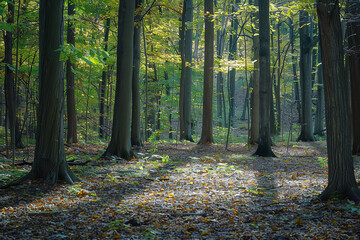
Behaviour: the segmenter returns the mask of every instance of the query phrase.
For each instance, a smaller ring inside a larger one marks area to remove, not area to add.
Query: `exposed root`
[[[33,177],[33,175],[31,171],[25,175],[24,176],[19,178],[19,179],[14,180],[14,181],[2,186],[0,186],[0,189],[5,189],[13,186],[17,186],[21,184],[25,181],[27,180],[31,180],[35,179]]]
[[[356,187],[351,187],[349,186],[346,190],[342,191],[340,191],[328,186],[318,197],[321,201],[331,200],[332,199],[348,199],[353,201],[358,205],[360,202],[360,189]]]

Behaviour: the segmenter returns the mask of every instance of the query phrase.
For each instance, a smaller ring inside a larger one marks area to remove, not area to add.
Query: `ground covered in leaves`
[[[324,190],[327,180],[327,169],[326,148],[323,142],[315,143],[295,143],[288,148],[284,143],[272,147],[278,158],[263,158],[250,156],[256,149],[241,145],[232,145],[226,152],[223,145],[200,146],[195,144],[165,144],[147,145],[143,148],[136,150],[139,158],[128,161],[122,159],[98,160],[105,146],[85,145],[80,144],[66,147],[68,161],[87,162],[85,166],[72,166],[72,170],[85,181],[91,184],[81,183],[71,186],[63,184],[48,186],[41,183],[28,181],[21,185],[0,191],[0,239],[181,239],[360,239],[360,208],[352,202],[344,201],[318,202],[315,197]],[[31,168],[26,165],[18,165],[14,170],[10,166],[10,161],[3,158],[0,162],[0,185],[4,184],[20,176]],[[360,178],[360,161],[355,161],[356,178]],[[31,155],[32,148],[23,150],[19,155]]]

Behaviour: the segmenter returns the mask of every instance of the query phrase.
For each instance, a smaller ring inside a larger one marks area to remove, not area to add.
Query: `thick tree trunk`
[[[347,4],[347,39],[348,44],[347,61],[348,67],[350,71],[351,93],[352,115],[353,146],[352,151],[353,154],[360,155],[360,127],[359,123],[360,119],[360,96],[359,92],[360,86],[360,21],[359,17],[360,5],[360,0],[349,0]]]
[[[118,28],[117,60],[117,71],[116,76],[117,76],[114,108],[113,125],[111,139],[110,143],[104,155],[105,156],[114,155],[126,159],[130,159],[135,155],[131,149],[131,137],[130,133],[131,125],[131,102],[132,80],[133,50],[134,22],[135,2],[132,0],[120,0],[119,5]]]
[[[259,100],[259,46],[260,42],[259,41],[259,35],[257,34],[258,22],[259,17],[258,13],[259,12],[255,13],[254,24],[255,28],[252,28],[253,36],[253,55],[254,67],[252,80],[253,80],[251,96],[251,105],[250,103],[251,109],[251,122],[250,137],[249,144],[257,144],[259,140],[259,129],[260,125],[259,121],[260,115],[259,107],[260,109]],[[258,6],[258,0],[255,0],[254,3],[255,6]]]
[[[339,2],[334,0],[317,0],[317,9],[319,21],[320,38],[324,76],[324,81],[326,112],[327,140],[328,158],[328,185],[319,197],[324,200],[334,197],[341,198],[349,198],[358,202],[360,201],[360,192],[357,186],[354,174],[354,169],[351,151],[350,109],[349,98],[349,86],[346,80],[344,81],[345,72],[343,44],[341,30]]]
[[[63,118],[64,110],[64,93],[63,70],[63,63],[59,61],[60,57],[59,47],[63,45],[63,14],[64,0],[40,0],[40,13],[39,40],[40,46],[39,59],[39,80],[40,84],[39,95],[39,103],[38,126],[35,153],[34,162],[28,177],[33,178],[41,178],[54,184],[59,180],[64,180],[71,184],[75,181],[80,181],[72,172],[67,164],[65,159],[64,138],[64,122]]]
[[[260,75],[260,129],[259,142],[258,147],[254,155],[258,156],[269,157],[275,157],[275,155],[272,151],[271,147],[270,130],[270,105],[272,96],[271,87],[270,62],[270,34],[269,11],[269,0],[263,0],[259,2],[259,36],[260,44],[259,55],[260,63],[259,61]]]
[[[184,58],[185,62],[184,77],[184,87],[183,106],[183,110],[184,132],[184,139],[193,142],[192,136],[191,125],[191,109],[192,101],[191,97],[192,75],[192,70],[191,66],[192,62],[192,38],[193,32],[192,28],[193,18],[193,0],[184,0],[184,7],[185,15],[184,13],[185,21],[185,26],[184,49]]]
[[[105,71],[105,68],[102,73],[102,79],[100,83],[99,90],[100,94],[99,105],[100,116],[99,117],[99,137],[104,139],[105,135],[106,124],[105,117],[105,100],[106,94],[105,94],[107,86],[108,71]],[[104,51],[108,51],[108,41],[110,25],[110,17],[105,20],[104,41]],[[104,59],[105,64],[107,60],[106,58],[105,58]]]
[[[203,109],[202,128],[201,137],[199,143],[200,144],[214,143],[213,136],[213,110],[212,106],[213,102],[213,84],[214,62],[214,27],[213,16],[214,12],[213,5],[213,0],[205,0],[204,4],[205,24],[205,51],[204,74],[204,78],[203,101]]]
[[[75,64],[71,62],[71,60],[67,58],[66,65],[66,80],[67,108],[68,127],[67,138],[67,144],[77,143],[77,121],[75,105],[76,105],[75,100],[75,75],[72,70],[75,68]],[[73,23],[71,18],[75,13],[75,6],[72,0],[68,0],[68,15],[70,19],[68,20],[67,33],[67,43],[75,46],[75,31]]]
[[[141,138],[140,125],[140,78],[139,80],[140,71],[141,49],[140,51],[141,35],[141,11],[136,11],[137,13],[135,17],[134,36],[134,54],[133,65],[132,88],[132,107],[131,130],[131,144],[134,146],[142,146]],[[136,8],[139,9],[143,3],[143,0],[136,0]]]
[[[301,132],[298,141],[316,141],[313,134],[312,113],[312,88],[311,75],[312,69],[311,60],[312,38],[310,29],[310,25],[311,19],[309,15],[306,11],[300,11],[300,74],[301,96],[301,112],[302,110],[301,119]]]

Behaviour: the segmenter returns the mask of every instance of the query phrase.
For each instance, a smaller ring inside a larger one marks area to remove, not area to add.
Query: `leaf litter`
[[[169,144],[145,145],[145,147],[137,150],[139,158],[128,161],[121,159],[97,160],[105,146],[80,144],[73,146],[67,146],[67,159],[78,161],[92,161],[83,166],[79,165],[71,167],[74,172],[92,185],[81,183],[71,186],[63,184],[48,186],[38,182],[29,181],[19,186],[0,191],[0,239],[359,239],[360,231],[360,208],[352,202],[342,201],[319,202],[315,197],[322,192],[327,182],[327,174],[326,147],[324,143],[297,143],[288,149],[284,143],[272,148],[278,157],[274,158],[251,157],[255,149],[242,145],[232,145],[228,151],[224,151],[224,145]],[[19,166],[14,169],[10,168],[10,162],[0,161],[0,182],[9,182],[11,178],[29,170],[29,166]],[[355,177],[360,178],[360,161],[355,161]]]

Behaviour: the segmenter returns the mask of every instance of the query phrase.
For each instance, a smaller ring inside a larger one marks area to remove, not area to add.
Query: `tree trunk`
[[[5,99],[7,112],[7,116],[9,124],[11,140],[11,146],[15,145],[16,148],[23,148],[24,146],[22,142],[22,136],[21,132],[19,128],[19,120],[16,115],[17,111],[17,103],[16,88],[14,78],[14,74],[10,66],[13,66],[13,59],[12,55],[13,43],[13,37],[12,32],[6,31],[4,35],[5,57],[4,62],[8,65],[5,65],[5,79],[4,83],[5,95]],[[8,13],[7,24],[13,24],[14,22],[15,8],[13,3],[8,2]]]
[[[185,0],[184,1],[183,9],[181,19],[181,25],[179,29],[179,49],[181,61],[181,73],[180,80],[179,101],[179,133],[180,131],[179,136],[180,140],[184,140],[184,90],[185,65],[185,56],[184,47],[185,39],[184,41],[185,35],[185,6]]]
[[[203,109],[202,128],[201,137],[199,143],[200,144],[214,143],[213,136],[213,111],[212,107],[213,103],[213,84],[214,62],[214,27],[213,16],[214,12],[213,7],[213,0],[205,0],[204,4],[205,26],[205,51],[204,74],[204,78],[203,101]]]
[[[217,86],[216,84],[217,93],[216,98],[217,96],[217,118],[218,126],[221,127],[223,126],[222,124],[223,120],[223,101],[225,101],[224,94],[224,73],[220,71],[219,71],[216,78]],[[220,61],[222,59],[225,45],[226,30],[226,26],[227,20],[226,22],[225,16],[222,16],[222,20],[221,24],[222,28],[217,30],[217,57]],[[224,3],[223,7],[223,11],[225,11],[226,3]],[[226,124],[224,120],[224,127]]]
[[[360,0],[348,0],[347,5],[347,35],[348,41],[347,64],[350,72],[351,94],[352,118],[353,144],[352,153],[360,156],[360,127],[359,123],[360,119],[360,96],[359,92],[360,86],[360,22],[358,14],[360,10]]]
[[[270,106],[272,95],[271,88],[270,61],[270,34],[269,11],[269,0],[263,0],[259,2],[259,36],[260,46],[259,53],[260,85],[260,127],[259,142],[258,147],[254,155],[258,156],[269,157],[275,157],[275,155],[272,151],[271,147],[270,130]]]
[[[341,198],[349,198],[357,202],[360,202],[360,192],[357,186],[354,173],[353,161],[351,151],[350,107],[349,100],[349,86],[344,79],[345,73],[343,43],[341,31],[339,2],[332,0],[317,0],[317,9],[319,20],[320,43],[321,47],[324,78],[325,100],[327,135],[328,165],[328,185],[319,197],[324,200],[334,197]]]
[[[235,12],[237,11],[237,4],[240,3],[240,0],[235,0],[234,2],[233,0],[232,13],[232,18],[233,18],[231,22],[231,31],[229,47],[229,55],[228,59],[230,60],[234,60],[236,59],[237,47],[237,41],[238,35],[237,37],[238,27],[238,21],[236,18]],[[229,122],[230,120],[230,126],[234,126],[235,114],[235,86],[236,70],[231,68],[229,76],[230,90],[229,95],[230,93],[230,117]]]
[[[260,114],[259,107],[260,109],[259,102],[259,44],[260,44],[259,40],[259,36],[257,33],[258,24],[258,20],[259,16],[257,11],[257,13],[255,13],[254,23],[252,24],[256,27],[252,28],[253,38],[253,57],[254,65],[253,76],[252,78],[253,80],[251,96],[251,123],[250,136],[250,140],[249,144],[257,144],[259,139],[259,127],[260,125],[259,120]],[[255,0],[254,3],[255,6],[258,6],[258,0]]]
[[[183,110],[184,132],[184,139],[193,142],[191,130],[191,109],[192,101],[191,96],[192,74],[192,70],[191,66],[192,62],[192,38],[193,32],[192,28],[193,18],[193,0],[184,0],[184,7],[185,15],[184,13],[185,21],[185,26],[184,49],[184,58],[185,62],[184,77],[184,87],[183,106]]]
[[[72,70],[75,68],[75,64],[71,62],[69,57],[66,62],[66,84],[67,106],[68,129],[67,136],[67,144],[77,143],[77,121],[75,105],[76,105],[75,100],[75,85],[74,81],[75,79],[75,75]],[[67,43],[75,46],[75,31],[74,26],[71,19],[75,13],[75,6],[72,0],[68,0],[68,15],[69,17],[67,29]]]
[[[130,133],[131,125],[131,102],[132,82],[133,50],[134,26],[134,22],[135,2],[132,0],[120,0],[119,5],[118,28],[117,59],[116,87],[115,98],[113,122],[111,141],[104,155],[105,156],[114,155],[128,160],[135,155],[134,154],[131,149],[131,137]]]
[[[39,57],[39,107],[37,128],[37,134],[34,160],[31,171],[25,178],[29,178],[34,179],[41,178],[54,184],[59,180],[64,180],[72,185],[74,181],[80,180],[73,174],[65,160],[64,137],[64,122],[63,118],[64,110],[64,92],[63,69],[63,62],[59,61],[60,57],[59,47],[63,45],[63,14],[64,0],[40,0],[39,29],[39,42],[40,46]]]
[[[132,102],[131,135],[131,144],[134,146],[142,146],[140,128],[140,81],[139,79],[140,71],[141,49],[140,51],[141,33],[141,17],[142,17],[140,9],[142,4],[143,4],[143,0],[136,0],[135,4],[137,9],[135,18],[134,35],[134,54],[133,64],[132,87]]]
[[[315,118],[314,135],[316,135],[323,136],[324,134],[324,98],[323,77],[323,71],[321,55],[321,48],[319,43],[318,60],[319,65],[317,69],[317,83],[318,81],[317,90],[316,113]]]
[[[312,35],[310,29],[311,18],[307,12],[302,10],[300,13],[300,74],[301,96],[301,131],[300,135],[297,140],[300,141],[316,141],[313,134],[312,113],[312,84],[311,77],[312,67],[311,63]]]
[[[299,82],[297,72],[297,58],[295,55],[295,35],[293,21],[290,17],[289,20],[289,31],[291,48],[292,62],[293,78],[294,90],[295,98],[295,102],[298,113],[298,122],[301,123],[301,117],[302,119],[301,112],[301,106],[300,99]]]
[[[100,83],[99,89],[100,93],[99,105],[100,110],[99,123],[99,137],[104,139],[105,135],[105,130],[106,126],[105,117],[105,101],[106,93],[105,95],[107,84],[108,71],[105,71],[105,68],[102,72],[102,79]],[[110,24],[110,18],[105,19],[104,39],[104,51],[108,51],[108,43]],[[104,59],[105,64],[107,60],[106,58],[105,58]]]

